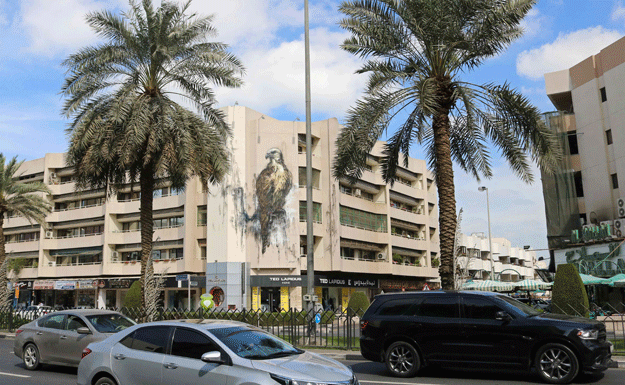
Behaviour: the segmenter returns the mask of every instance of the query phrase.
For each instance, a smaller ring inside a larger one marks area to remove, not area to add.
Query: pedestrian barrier
[[[295,346],[337,349],[358,350],[360,333],[359,321],[364,311],[350,309],[309,312],[305,310],[292,309],[272,312],[262,310],[240,311],[227,310],[181,309],[169,309],[159,308],[156,314],[151,317],[153,321],[187,319],[220,319],[244,322],[255,326],[282,338]],[[24,324],[30,322],[38,317],[35,311],[29,312],[17,310],[8,307],[0,308],[0,329],[12,332]],[[123,307],[108,309],[117,311],[138,322],[142,322],[148,318],[142,308],[127,308]]]

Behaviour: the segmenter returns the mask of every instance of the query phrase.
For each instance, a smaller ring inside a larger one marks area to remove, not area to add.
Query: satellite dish
[[[592,211],[590,214],[590,223],[594,225],[598,225],[598,221],[596,212]]]

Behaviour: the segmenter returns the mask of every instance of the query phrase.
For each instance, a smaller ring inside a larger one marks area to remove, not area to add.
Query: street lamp
[[[489,196],[488,192],[488,188],[484,186],[480,186],[482,187],[478,187],[478,191],[482,192],[486,191],[487,201],[487,208],[488,222],[489,244],[489,249],[491,265],[491,279],[494,280],[495,278],[494,265],[493,256],[492,241],[492,237],[490,219]]]

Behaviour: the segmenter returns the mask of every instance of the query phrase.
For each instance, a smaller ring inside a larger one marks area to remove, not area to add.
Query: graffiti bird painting
[[[282,152],[277,148],[272,148],[267,151],[265,158],[269,160],[268,164],[261,172],[256,180],[256,194],[258,202],[257,212],[260,225],[260,236],[262,244],[262,253],[264,254],[270,243],[270,238],[273,226],[279,220],[284,220],[286,215],[285,208],[286,198],[292,187],[292,175],[285,165]]]

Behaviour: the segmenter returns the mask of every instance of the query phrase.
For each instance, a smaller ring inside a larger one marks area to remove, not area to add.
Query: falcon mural
[[[260,236],[262,244],[262,253],[264,254],[270,243],[270,239],[272,228],[280,219],[284,220],[286,215],[285,209],[284,209],[286,198],[292,187],[292,175],[285,165],[281,150],[277,148],[272,148],[267,151],[265,158],[270,160],[269,162],[259,175],[256,181],[256,194],[258,202],[257,214],[260,224]]]

